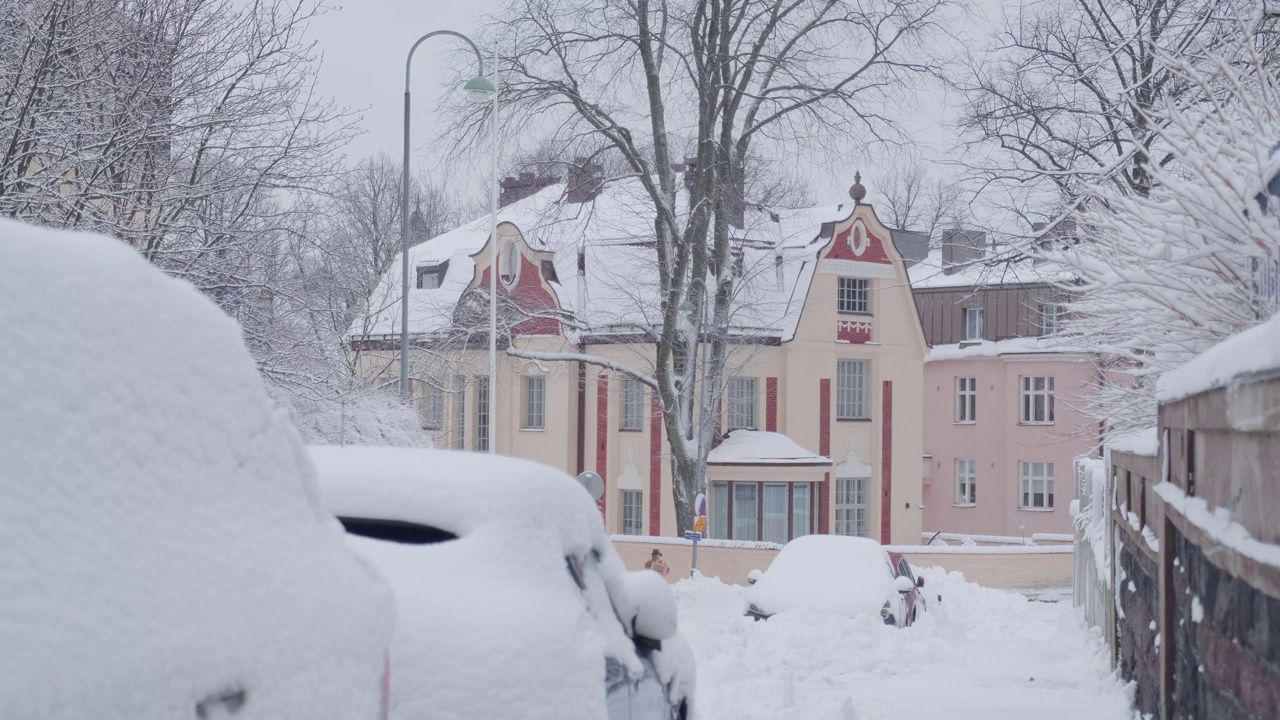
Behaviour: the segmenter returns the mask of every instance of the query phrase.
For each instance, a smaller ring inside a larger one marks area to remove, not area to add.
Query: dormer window
[[[517,279],[520,263],[520,253],[517,245],[513,242],[508,242],[502,249],[499,256],[499,277],[503,284],[507,286],[513,285]]]
[[[435,265],[417,267],[417,280],[416,285],[417,289],[437,289],[441,286],[447,272],[448,262]]]

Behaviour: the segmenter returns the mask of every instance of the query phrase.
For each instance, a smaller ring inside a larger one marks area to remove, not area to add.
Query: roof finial
[[[866,195],[866,189],[861,183],[861,175],[859,171],[855,173],[855,184],[849,188],[849,194],[855,203],[861,203]]]

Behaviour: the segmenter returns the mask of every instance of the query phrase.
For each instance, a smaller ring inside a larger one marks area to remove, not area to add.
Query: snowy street
[[[1078,619],[1067,594],[1057,603],[1030,601],[1022,594],[979,587],[936,569],[924,569],[931,609],[912,628],[896,629],[882,625],[878,617],[852,619],[803,613],[786,613],[758,623],[742,615],[744,588],[705,578],[679,581],[674,587],[680,606],[682,632],[693,646],[698,662],[697,717],[701,720],[803,719],[808,720],[1077,720],[1128,720],[1133,716],[1126,689],[1110,672],[1102,639]]]

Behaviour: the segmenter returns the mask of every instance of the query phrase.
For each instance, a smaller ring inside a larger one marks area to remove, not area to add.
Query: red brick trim
[[[654,391],[651,395],[650,450],[649,472],[650,476],[649,499],[649,535],[656,536],[661,535],[661,516],[662,492],[661,488],[662,456],[662,420],[658,394]]]
[[[891,544],[891,513],[892,469],[893,453],[892,449],[893,431],[892,401],[893,393],[893,381],[882,381],[882,433],[881,488],[882,495],[881,512],[881,544]]]
[[[765,428],[767,432],[777,432],[778,394],[778,377],[766,377],[765,415],[766,413]]]
[[[820,381],[819,398],[819,454],[825,457],[830,457],[831,427],[831,380],[823,377]],[[829,532],[830,482],[830,473],[826,472],[824,476],[824,480],[819,489],[819,534],[825,534]]]
[[[598,502],[598,506],[603,516],[606,510],[608,494],[607,468],[608,426],[608,393],[609,379],[607,374],[600,374],[597,378],[597,417],[596,440],[596,473],[605,481],[606,491]]]

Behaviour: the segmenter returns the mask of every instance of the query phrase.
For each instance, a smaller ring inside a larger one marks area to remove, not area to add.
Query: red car
[[[899,553],[890,553],[872,539],[845,536],[811,535],[792,540],[777,555],[766,572],[757,575],[748,594],[749,605],[745,614],[758,620],[789,610],[808,609],[853,617],[879,615],[886,624],[904,627],[913,623],[924,609],[923,578],[915,577],[906,559]]]

